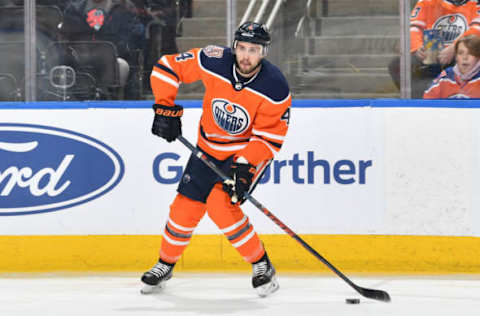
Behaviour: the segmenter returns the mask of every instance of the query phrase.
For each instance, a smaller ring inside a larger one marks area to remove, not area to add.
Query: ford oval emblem
[[[89,136],[63,129],[46,126],[24,124],[0,123],[0,216],[23,215],[56,211],[88,202],[101,196],[109,191],[119,183],[124,173],[124,165],[120,156],[109,146]]]

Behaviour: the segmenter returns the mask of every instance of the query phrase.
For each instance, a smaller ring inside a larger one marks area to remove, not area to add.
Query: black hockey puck
[[[360,299],[356,298],[348,298],[345,300],[347,304],[358,304],[360,303]]]

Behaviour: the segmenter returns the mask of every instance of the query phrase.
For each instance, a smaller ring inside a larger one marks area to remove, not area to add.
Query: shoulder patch
[[[220,58],[224,57],[223,56],[224,50],[226,48],[214,45],[209,45],[203,49],[203,51],[207,57]]]

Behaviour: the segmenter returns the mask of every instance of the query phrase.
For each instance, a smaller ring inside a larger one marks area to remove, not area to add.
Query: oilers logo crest
[[[440,31],[440,35],[443,40],[443,44],[450,44],[457,38],[467,30],[468,26],[467,21],[463,15],[458,14],[449,15],[443,16],[438,19],[433,26],[433,29],[437,29]]]
[[[227,100],[221,99],[212,99],[212,110],[215,122],[221,128],[228,133],[234,135],[242,133],[246,130],[250,123],[250,118],[248,113],[241,105],[234,104]]]

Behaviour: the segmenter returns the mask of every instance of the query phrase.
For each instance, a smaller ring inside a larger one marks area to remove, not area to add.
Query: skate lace
[[[170,272],[171,268],[171,267],[162,263],[158,263],[149,271],[153,274],[158,277],[164,276],[168,274]]]
[[[262,275],[266,273],[268,268],[268,265],[266,261],[262,261],[262,262],[257,263],[253,265],[253,272],[254,276],[257,276]]]

